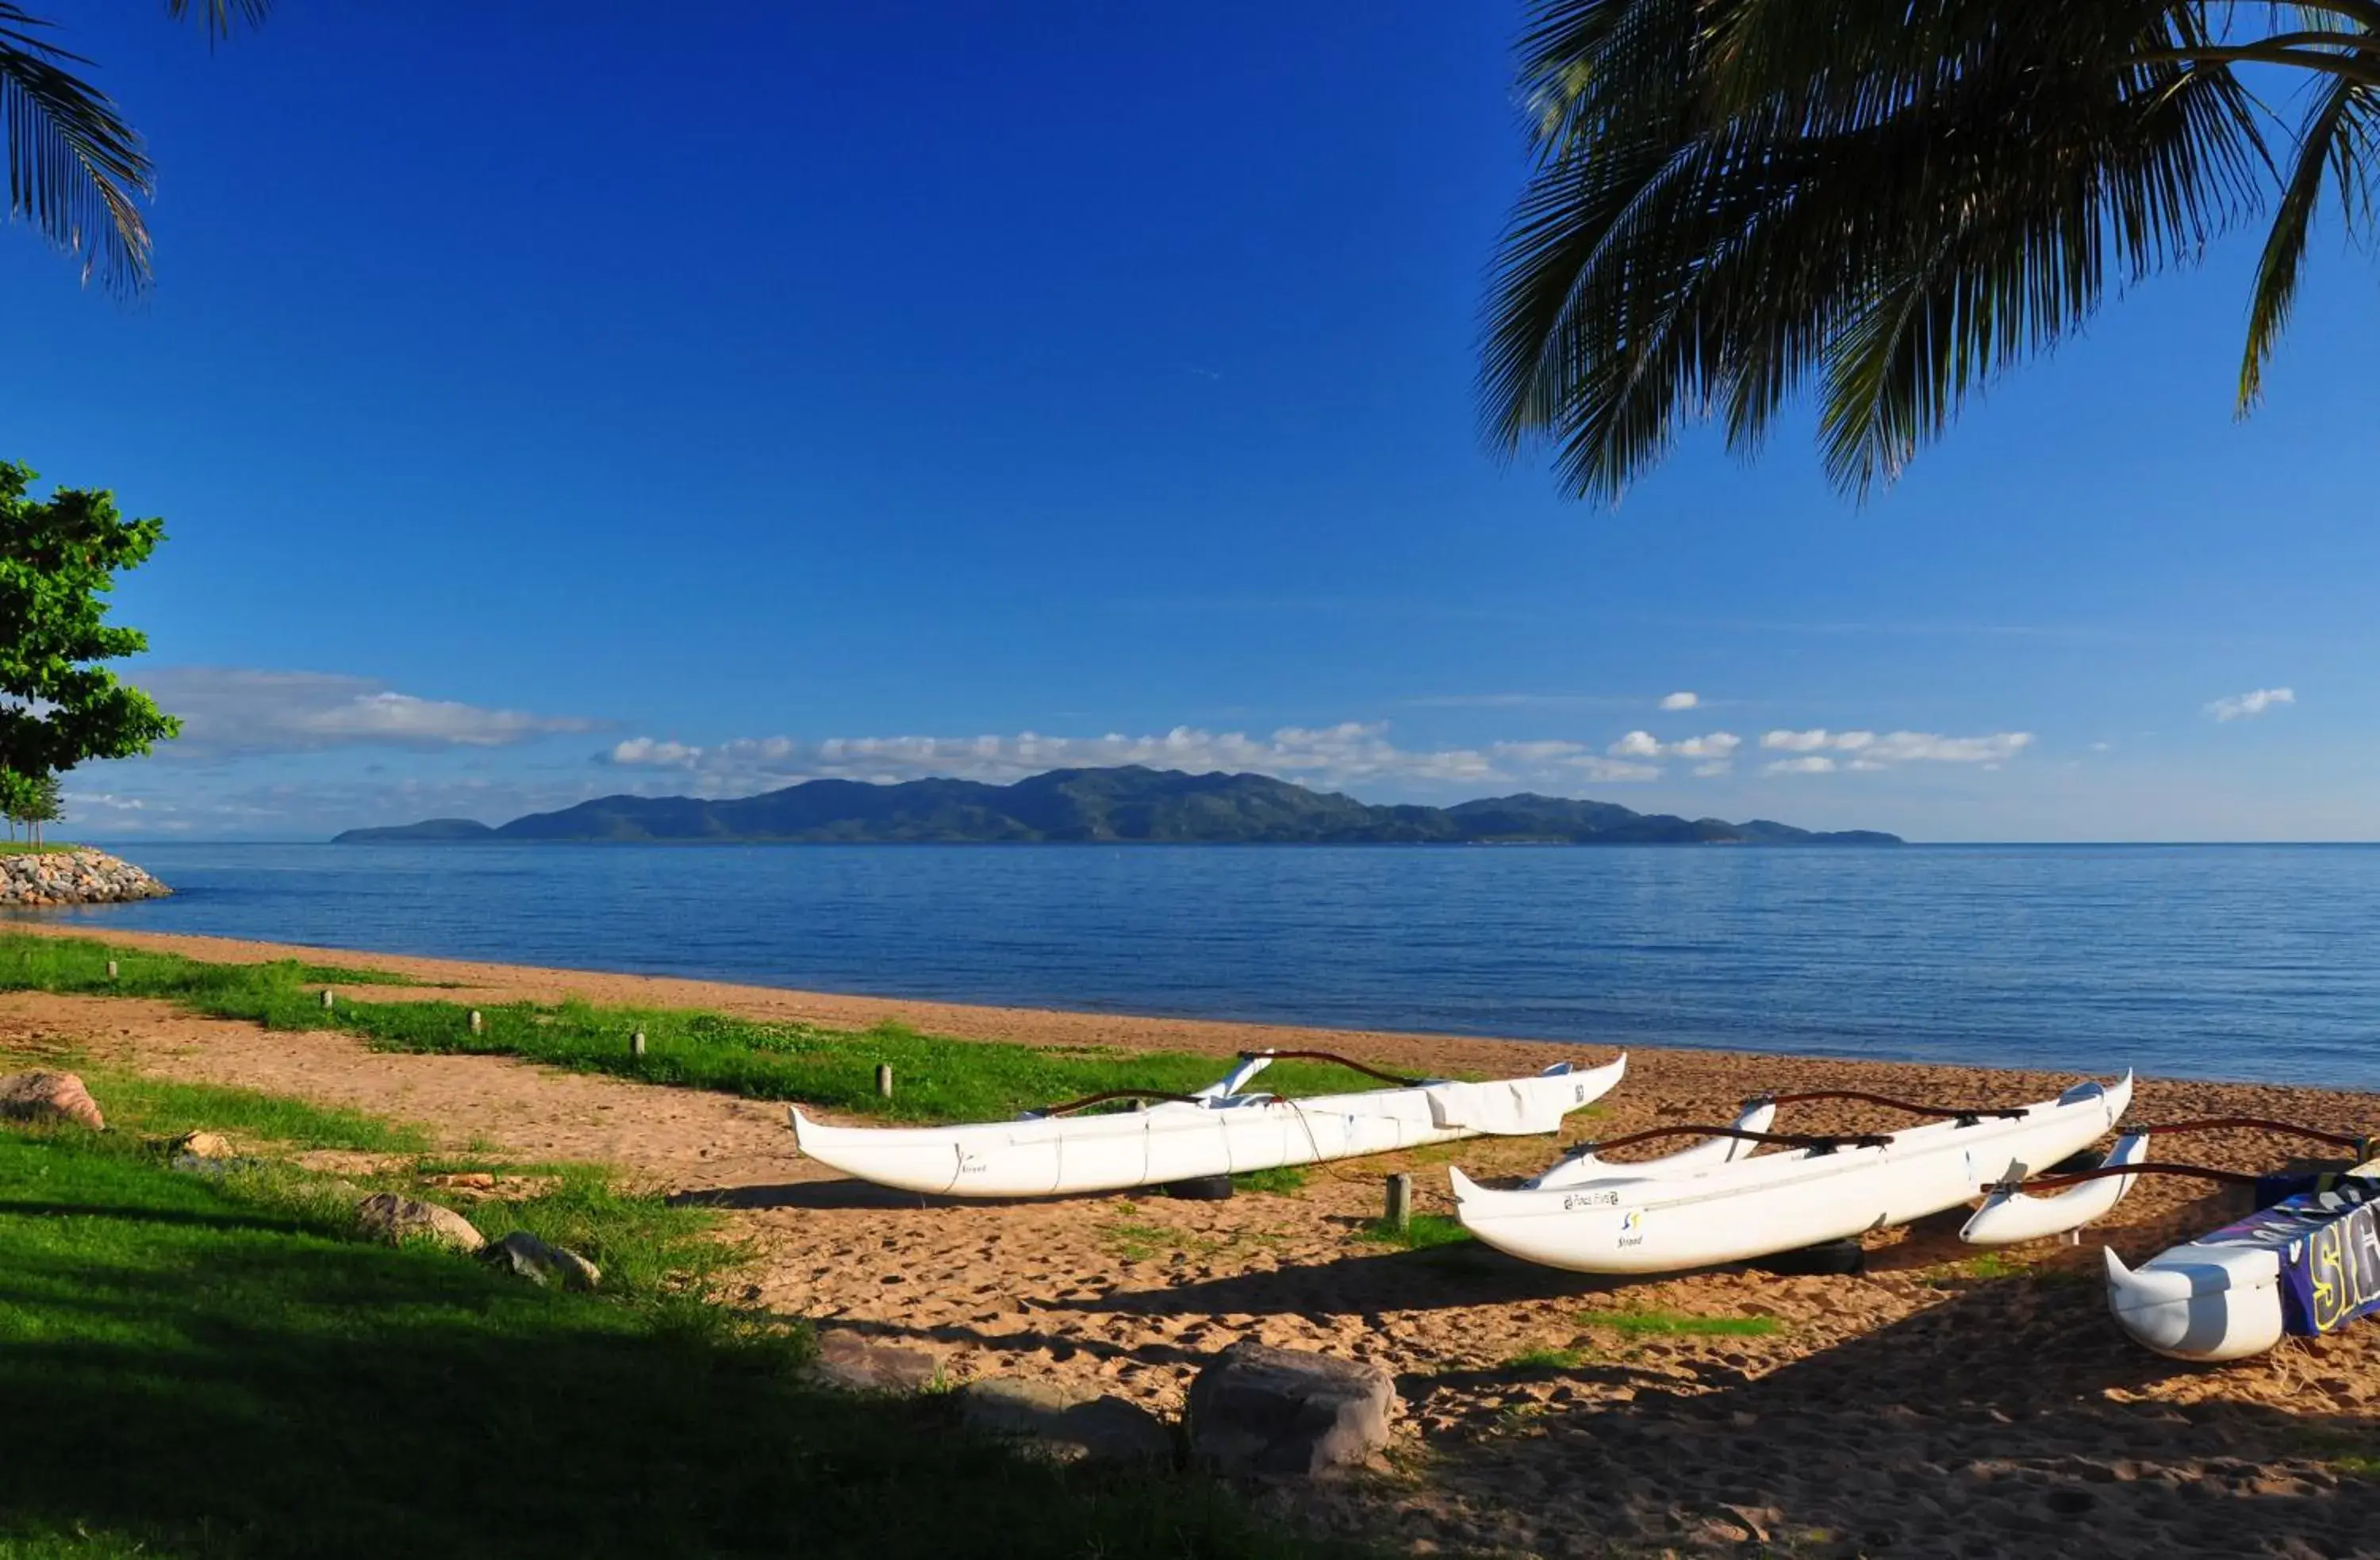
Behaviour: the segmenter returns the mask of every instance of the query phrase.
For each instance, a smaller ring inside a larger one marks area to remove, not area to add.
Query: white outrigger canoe
[[[1460,1219],[1484,1243],[1525,1260],[1578,1272],[1629,1274],[1669,1272],[1764,1257],[1844,1238],[1944,1211],[1976,1196],[1979,1188],[2055,1163],[2087,1146],[2113,1125],[2130,1103],[2130,1074],[2112,1086],[2085,1080],[2049,1101],[2002,1113],[1976,1112],[1889,1134],[1819,1140],[1812,1146],[1746,1157],[1714,1143],[1638,1165],[1593,1162],[1585,1176],[1569,1175],[1570,1161],[1518,1190],[1484,1188],[1456,1169],[1451,1172]]]
[[[2204,1237],[2168,1249],[2133,1268],[2110,1247],[2103,1249],[2110,1313],[2128,1336],[2153,1352],[2189,1361],[2217,1363],[2247,1358],[2273,1347],[2286,1333],[2320,1335],[2380,1309],[2380,1161],[2369,1161],[2343,1173],[2314,1177],[2312,1188],[2285,1197]],[[2260,1178],[2198,1166],[2148,1163],[2144,1152],[2153,1132],[2259,1124],[2368,1150],[2365,1140],[2280,1124],[2233,1119],[2143,1129],[2121,1138],[2098,1169],[2049,1180],[2073,1183],[2049,1196],[2035,1195],[2013,1185],[1998,1187],[1961,1236],[1986,1245],[2061,1233],[2105,1215],[2143,1174],[2177,1174],[2252,1184]]]
[[[856,1178],[918,1193],[990,1198],[1095,1193],[1383,1152],[1487,1135],[1521,1135],[1556,1132],[1566,1115],[1597,1099],[1621,1082],[1627,1057],[1588,1069],[1562,1062],[1531,1077],[1480,1082],[1426,1080],[1362,1092],[1286,1099],[1245,1088],[1276,1056],[1263,1052],[1245,1057],[1225,1078],[1190,1096],[1163,1099],[1145,1109],[1078,1116],[1037,1113],[1008,1122],[915,1128],[847,1128],[821,1125],[791,1109],[791,1124],[801,1152]]]

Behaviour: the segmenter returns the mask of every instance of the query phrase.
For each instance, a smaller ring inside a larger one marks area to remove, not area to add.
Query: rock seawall
[[[127,902],[167,896],[170,889],[139,867],[96,849],[79,849],[0,857],[0,908]]]

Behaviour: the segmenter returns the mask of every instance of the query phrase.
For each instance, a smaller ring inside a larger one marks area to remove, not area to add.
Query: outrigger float
[[[800,1152],[852,1176],[903,1190],[976,1199],[1106,1192],[1384,1152],[1476,1137],[1552,1133],[1568,1115],[1604,1095],[1625,1076],[1626,1055],[1589,1069],[1560,1062],[1531,1077],[1478,1082],[1400,1078],[1325,1052],[1270,1051],[1246,1054],[1226,1077],[1191,1095],[1118,1090],[1026,1114],[1015,1121],[920,1128],[849,1128],[823,1126],[791,1109],[790,1122]],[[1390,1087],[1361,1092],[1288,1099],[1247,1087],[1275,1059],[1325,1060],[1380,1079]],[[1126,1100],[1147,1107],[1080,1115],[1075,1113]]]
[[[2104,1251],[2110,1311],[2129,1337],[2155,1352],[2184,1360],[2217,1363],[2249,1357],[2271,1348],[2284,1335],[2316,1335],[2335,1331],[2360,1316],[2380,1310],[2380,1165],[2370,1140],[2255,1117],[2227,1117],[2135,1127],[2120,1139],[2098,1168],[1999,1183],[1961,1235],[1976,1244],[1996,1244],[2070,1231],[2106,1214],[2142,1176],[2171,1175],[2253,1187],[2262,1206],[2247,1216],[2130,1268],[2111,1248]],[[2350,1169],[2296,1176],[2262,1176],[2146,1159],[2147,1145],[2156,1136],[2242,1127],[2308,1138],[2351,1151],[2355,1162]]]
[[[2082,1150],[2111,1127],[2130,1104],[2131,1077],[2110,1085],[2083,1080],[2053,1100],[2021,1107],[1960,1109],[1927,1106],[1844,1090],[1756,1099],[1733,1127],[1667,1127],[1590,1145],[1518,1189],[1490,1189],[1453,1169],[1451,1178],[1461,1222],[1484,1243],[1524,1260],[1577,1272],[1631,1274],[1668,1272],[1769,1257],[1909,1222],[1966,1202],[1986,1183],[2022,1177]],[[1945,1119],[1888,1134],[1815,1136],[1769,1132],[1776,1107],[1822,1099],[1850,1099]],[[1691,1134],[1710,1140],[1667,1158],[1628,1164],[1601,1159],[1602,1150]],[[1750,1150],[1766,1144],[1787,1152],[1754,1155]]]

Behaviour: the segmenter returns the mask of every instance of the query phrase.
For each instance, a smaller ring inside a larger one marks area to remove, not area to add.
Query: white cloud
[[[693,768],[701,761],[705,750],[699,747],[640,737],[618,742],[605,756],[603,762],[618,765],[635,767]]]
[[[1765,772],[1771,774],[1808,774],[1829,773],[1835,770],[1837,764],[1833,759],[1819,754],[1770,762],[1764,766]]]
[[[1700,777],[1710,777],[1725,775],[1732,772],[1732,764],[1726,761],[1715,761],[1698,764],[1694,767],[1693,774]]]
[[[1651,759],[1668,756],[1699,759],[1726,759],[1731,757],[1742,739],[1730,733],[1718,732],[1665,744],[1643,730],[1633,730],[1611,744],[1607,750],[1612,755],[1635,759]]]
[[[1717,732],[1701,737],[1690,737],[1670,745],[1668,751],[1681,757],[1728,759],[1741,746],[1742,738],[1729,732]]]
[[[184,723],[181,737],[156,749],[160,756],[204,758],[309,751],[342,746],[378,745],[430,750],[461,747],[490,748],[529,741],[547,735],[595,731],[601,723],[577,717],[550,716],[432,699],[395,691],[376,680],[342,675],[241,668],[171,667],[138,673],[131,679]]]
[[[1691,691],[1677,691],[1665,696],[1659,702],[1659,708],[1665,711],[1682,711],[1694,709],[1700,702],[1698,695]]]
[[[1032,732],[969,737],[833,737],[809,743],[784,737],[740,739],[705,746],[644,737],[629,738],[597,755],[598,763],[622,768],[681,772],[705,790],[759,789],[830,776],[888,784],[931,774],[1003,783],[1052,769],[1134,764],[1194,771],[1256,771],[1327,787],[1384,782],[1427,785],[1629,783],[1656,779],[1663,773],[1658,765],[1607,759],[1572,741],[1501,741],[1480,748],[1402,749],[1389,739],[1385,724],[1351,722],[1325,727],[1282,727],[1266,736],[1178,727],[1160,736],[1050,737]]]
[[[2029,732],[2002,732],[1981,737],[1953,737],[1933,733],[1903,731],[1882,734],[1863,730],[1830,732],[1821,727],[1806,730],[1771,730],[1760,741],[1764,749],[1807,753],[1826,750],[1860,754],[1867,768],[1882,768],[1895,763],[1921,762],[1975,763],[1995,766],[2018,754],[2035,740]],[[1823,772],[1812,767],[1800,772]]]
[[[2297,700],[2292,689],[2283,688],[2261,689],[2244,694],[2215,700],[2204,706],[2204,711],[2220,722],[2256,717],[2277,706],[2293,704]]]

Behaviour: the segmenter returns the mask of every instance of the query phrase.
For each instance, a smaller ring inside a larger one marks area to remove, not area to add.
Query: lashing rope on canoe
[[[1190,1096],[1157,1091],[1121,1089],[1102,1091],[1075,1101],[1042,1107],[1034,1111],[1030,1115],[1043,1117],[1065,1115],[1098,1104],[1126,1099],[1196,1104],[1199,1101]]]
[[[2265,1178],[2258,1175],[2175,1163],[2143,1162],[2119,1165],[2105,1165],[2081,1171],[2049,1174],[2022,1180],[1998,1183],[1984,1188],[1991,1193],[2058,1189],[2103,1178],[2141,1175],[2169,1175],[2193,1177],[2228,1184],[2255,1187]]]
[[[1273,1060],[1312,1060],[1335,1064],[1368,1077],[1400,1087],[1418,1087],[1431,1080],[1390,1074],[1337,1054],[1312,1050],[1241,1052],[1238,1059],[1244,1062],[1262,1057]],[[1204,1103],[1197,1097],[1160,1091],[1124,1089],[1101,1091],[1075,1101],[1038,1108],[1030,1114],[1039,1116],[1061,1115],[1099,1104],[1127,1099],[1196,1104]]]
[[[2211,1130],[2251,1128],[2305,1138],[2350,1150],[2362,1158],[2372,1158],[2373,1138],[2337,1133],[2269,1118],[2247,1116],[2226,1116],[2169,1123],[2130,1126],[2120,1129],[2127,1134],[2143,1136],[2166,1135]]]
[[[1853,1101],[1915,1115],[1954,1119],[1961,1125],[1973,1125],[1983,1118],[2022,1119],[2028,1113],[2028,1107],[1943,1107],[1905,1101],[1856,1090],[1822,1090],[1786,1094],[1760,1094],[1744,1102],[1746,1108],[1764,1103],[1779,1106],[1832,1100]]]
[[[1569,1152],[1572,1158],[1612,1149],[1679,1136],[1724,1137],[1763,1145],[1772,1144],[1827,1153],[1841,1147],[1886,1147],[1890,1143],[1888,1134],[1819,1135],[1770,1133],[1727,1126],[1680,1125],[1648,1129],[1599,1141],[1583,1143]]]
[[[1334,1064],[1366,1076],[1400,1087],[1419,1087],[1433,1080],[1388,1073],[1337,1054],[1317,1050],[1269,1050],[1240,1053],[1239,1060],[1247,1061],[1261,1057],[1275,1060],[1310,1060]]]

